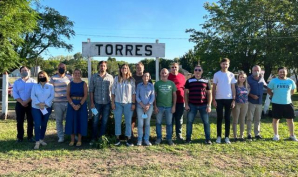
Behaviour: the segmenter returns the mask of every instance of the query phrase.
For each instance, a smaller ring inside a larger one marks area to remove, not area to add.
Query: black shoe
[[[23,139],[17,139],[16,143],[17,142],[19,143],[23,142]]]
[[[28,138],[28,142],[34,142],[36,141],[32,138]]]
[[[255,136],[256,139],[259,140],[264,139],[259,135]]]
[[[248,135],[247,139],[248,141],[252,141],[253,140],[251,135]]]
[[[237,139],[242,142],[245,141],[245,140],[246,139],[242,138]]]
[[[192,143],[191,142],[191,140],[190,139],[186,139],[185,143],[188,144]]]
[[[184,141],[184,138],[181,136],[177,136],[177,140],[182,141]]]
[[[129,147],[134,146],[134,145],[131,139],[129,139],[126,141],[126,145]]]
[[[120,139],[117,139],[115,144],[114,145],[116,146],[120,146],[121,144]]]
[[[212,144],[211,140],[207,140],[206,139],[205,144],[210,145]]]
[[[234,142],[236,142],[240,140],[238,138],[234,138]]]

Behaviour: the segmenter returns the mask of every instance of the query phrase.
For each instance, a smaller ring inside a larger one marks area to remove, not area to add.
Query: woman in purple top
[[[243,141],[244,140],[243,135],[244,134],[245,118],[247,113],[248,107],[248,96],[249,90],[247,82],[247,75],[242,71],[240,71],[238,77],[236,87],[236,96],[235,100],[236,102],[235,106],[232,111],[233,123],[233,128],[234,140],[237,141],[237,128],[238,120],[240,120],[240,135],[239,140]]]

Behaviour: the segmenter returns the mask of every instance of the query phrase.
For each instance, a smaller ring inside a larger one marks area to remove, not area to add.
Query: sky
[[[49,48],[47,52],[42,55],[45,59],[53,56],[64,55],[73,55],[78,52],[82,52],[82,42],[86,42],[88,37],[93,42],[130,42],[153,43],[158,39],[160,43],[165,43],[165,59],[172,59],[183,56],[187,52],[194,47],[195,43],[189,42],[190,33],[185,33],[185,30],[192,28],[199,30],[201,25],[206,20],[202,18],[208,13],[203,6],[207,0],[83,0],[39,0],[42,5],[51,7],[57,10],[62,15],[68,16],[70,20],[74,22],[74,30],[77,35],[67,42],[74,45],[73,51],[69,52],[64,49]],[[118,57],[115,59],[126,61],[130,63],[135,63],[145,58],[125,57],[122,58]],[[97,60],[106,60],[106,57],[98,57]],[[208,0],[209,3],[216,2],[213,0]]]

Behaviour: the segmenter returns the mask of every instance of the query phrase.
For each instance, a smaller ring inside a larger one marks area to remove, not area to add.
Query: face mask
[[[38,79],[40,80],[38,81],[42,82],[46,82],[46,77],[43,77]]]
[[[65,73],[65,69],[63,68],[59,68],[59,72],[60,74],[64,74]]]
[[[252,75],[255,77],[259,77],[260,75],[260,73],[258,72],[252,72]]]
[[[28,72],[26,70],[25,72],[21,72],[21,77],[24,78],[28,76]]]

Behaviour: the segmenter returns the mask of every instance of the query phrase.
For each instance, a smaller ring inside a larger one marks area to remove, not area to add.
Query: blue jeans
[[[105,135],[106,131],[108,118],[110,113],[111,106],[110,103],[106,104],[99,104],[95,103],[95,108],[97,109],[98,113],[97,115],[93,117],[93,133],[92,138],[95,139],[104,135]],[[100,120],[101,122],[99,136],[98,135],[98,126]],[[101,114],[101,118],[99,121],[100,116]]]
[[[172,111],[172,107],[158,107],[159,112],[157,113],[156,118],[156,129],[157,139],[162,139],[162,129],[161,125],[164,112],[165,113],[166,123],[166,136],[167,140],[171,140],[172,138],[172,115],[173,115],[171,111]]]
[[[138,124],[138,141],[142,141],[143,136],[143,132],[144,122],[145,124],[145,134],[144,139],[145,141],[149,141],[150,131],[150,123],[151,117],[153,110],[153,105],[151,105],[149,109],[146,113],[148,117],[145,119],[142,118],[142,114],[144,114],[143,109],[141,107],[137,107]]]
[[[122,114],[124,114],[125,122],[125,134],[129,139],[131,136],[131,123],[133,111],[131,110],[132,104],[133,103],[125,103],[127,104],[115,102],[115,107],[116,107],[114,111],[115,127],[115,134],[116,136],[120,136],[121,134],[121,126]]]
[[[52,111],[52,110],[51,106],[50,108],[47,108],[48,113],[44,115],[42,113],[40,110],[41,109],[32,108],[32,114],[34,121],[35,141],[43,140],[44,138],[47,126],[47,123],[50,115]]]
[[[175,112],[173,115],[172,122],[174,128],[174,124],[175,122],[175,127],[176,135],[177,139],[178,137],[182,137],[182,129],[183,119],[184,107],[184,103],[176,103],[176,107]]]
[[[191,137],[193,125],[194,120],[198,110],[200,112],[200,116],[203,122],[204,126],[205,138],[206,140],[210,140],[210,130],[209,117],[207,111],[206,113],[206,109],[207,105],[201,106],[197,106],[193,104],[189,103],[190,110],[189,111],[187,117],[187,132],[186,138],[187,140],[191,140]]]

